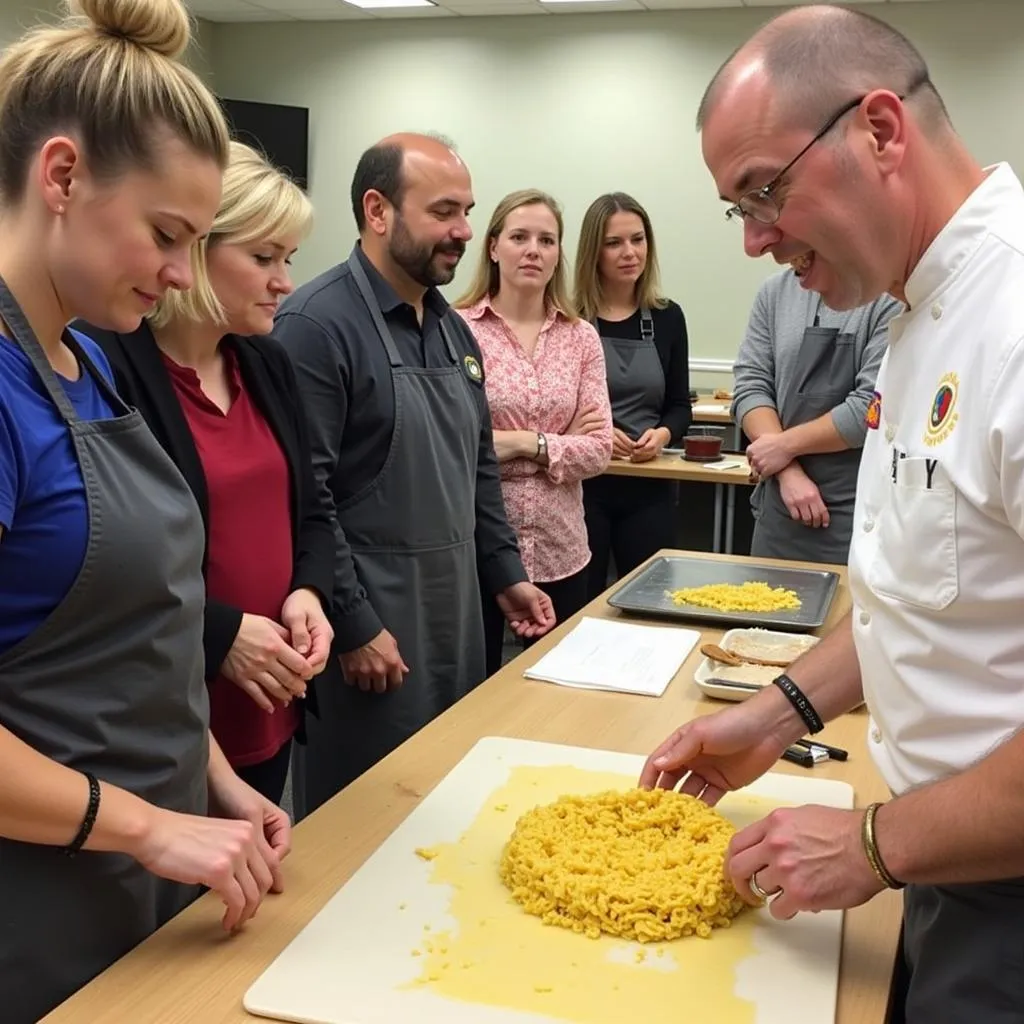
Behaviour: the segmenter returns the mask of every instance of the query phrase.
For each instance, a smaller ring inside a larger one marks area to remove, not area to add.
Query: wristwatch
[[[540,461],[544,458],[546,458],[548,449],[546,437],[543,433],[537,432],[537,450],[534,459],[536,461]]]

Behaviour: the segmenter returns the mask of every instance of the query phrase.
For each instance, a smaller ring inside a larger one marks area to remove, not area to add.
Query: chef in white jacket
[[[887,887],[904,890],[904,976],[895,1017],[900,1020],[1007,1024],[1024,1019],[1024,441],[1024,188],[1006,164],[982,169],[959,140],[919,53],[883,22],[848,9],[817,6],[787,12],[768,24],[722,68],[707,92],[700,115],[704,156],[720,192],[742,224],[746,252],[799,263],[802,284],[835,309],[850,309],[889,291],[908,308],[891,322],[889,346],[876,383],[859,477],[850,564],[853,609],[833,634],[749,702],[683,726],[650,756],[642,781],[702,795],[710,804],[771,768],[788,743],[866,700],[871,716],[867,745],[893,797],[864,811],[808,807],[780,810],[736,834],[726,866],[740,893],[754,903],[768,898],[773,916],[859,905]]]

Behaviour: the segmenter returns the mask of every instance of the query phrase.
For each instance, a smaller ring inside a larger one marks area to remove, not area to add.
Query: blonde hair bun
[[[120,38],[173,59],[181,57],[188,47],[192,34],[192,26],[189,14],[181,0],[67,0],[72,15],[79,14],[89,21],[99,32]]]

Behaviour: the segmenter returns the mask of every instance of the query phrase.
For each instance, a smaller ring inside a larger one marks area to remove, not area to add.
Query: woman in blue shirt
[[[279,864],[290,843],[287,817],[237,778],[210,737],[203,667],[203,529],[197,506],[181,476],[136,412],[126,408],[110,386],[110,369],[94,345],[65,326],[73,317],[129,333],[167,290],[190,287],[193,243],[210,228],[219,200],[229,138],[219,106],[197,77],[175,60],[189,44],[189,17],[179,0],[72,0],[85,17],[33,32],[0,54],[0,903],[11,926],[0,930],[0,1004],[5,1024],[34,1022],[184,907],[205,884],[227,904],[223,924],[231,930],[250,918],[267,890],[280,885]]]

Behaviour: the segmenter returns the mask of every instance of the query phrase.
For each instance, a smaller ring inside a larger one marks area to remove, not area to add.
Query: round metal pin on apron
[[[666,386],[664,372],[654,341],[655,335],[653,319],[649,309],[640,309],[640,340],[603,335],[596,319],[592,322],[599,334],[604,352],[613,423],[633,440],[637,440],[645,431],[658,425],[664,402]]]
[[[832,453],[799,456],[800,465],[817,487],[829,512],[830,524],[826,529],[810,527],[792,518],[782,498],[778,481],[774,476],[758,482],[751,500],[756,522],[751,546],[754,556],[843,564],[847,562],[852,533],[853,511],[861,452],[859,448]],[[839,404],[856,386],[856,335],[820,325],[822,300],[818,295],[812,324],[805,328],[797,361],[800,370],[793,383],[779,399],[778,415],[784,430],[817,419]]]
[[[163,808],[197,814],[207,813],[208,704],[203,672],[203,530],[199,510],[186,483],[139,415],[120,400],[69,333],[63,339],[101,389],[117,418],[92,422],[80,420],[15,299],[0,280],[0,312],[14,342],[28,357],[69,431],[85,485],[89,524],[86,558],[71,590],[41,626],[0,656],[0,723],[37,751],[73,769],[90,772]],[[139,943],[196,897],[199,888],[158,879],[127,855],[83,851],[70,859],[58,848],[0,840],[0,905],[5,923],[0,940],[0,1016],[6,1024],[31,1024]],[[85,813],[87,788],[83,778],[81,809]]]
[[[460,360],[443,320],[439,330],[452,365],[436,369],[405,366],[365,273],[356,257],[347,264],[388,354],[394,391],[395,419],[388,455],[372,484],[337,507],[336,514],[351,549],[357,575],[385,628],[393,634],[410,672],[401,688],[381,695],[346,684],[319,690],[320,717],[310,720],[306,748],[296,748],[299,815],[309,812],[372,766],[480,683],[486,675],[481,602],[476,568],[475,505],[481,414],[471,388],[482,386],[482,373],[476,359]]]

